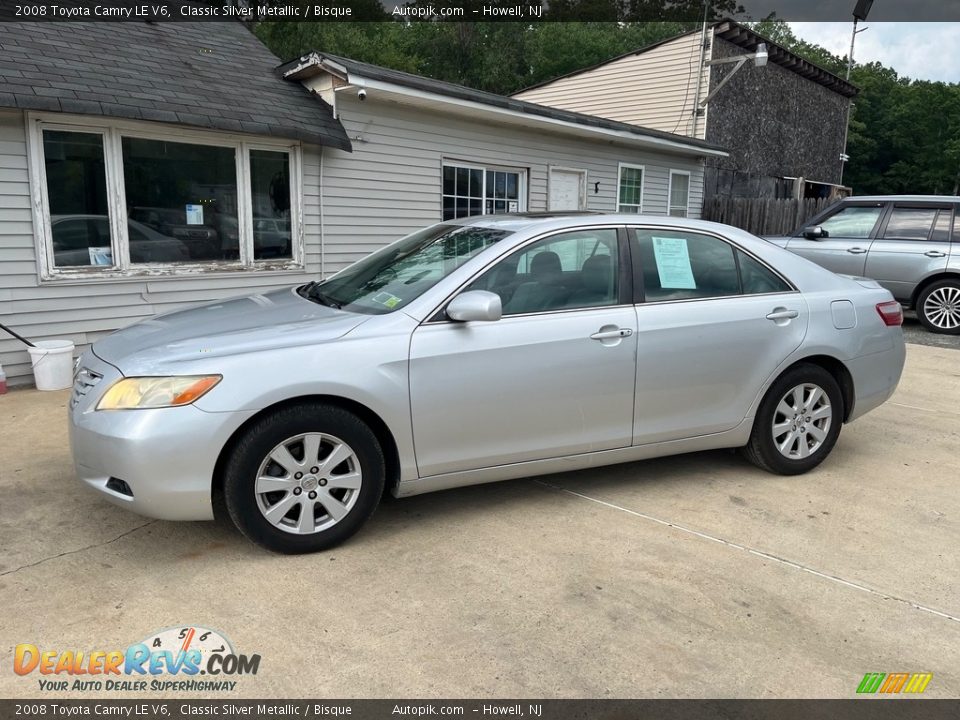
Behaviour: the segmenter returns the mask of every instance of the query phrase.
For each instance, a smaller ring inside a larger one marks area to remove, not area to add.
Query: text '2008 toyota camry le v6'
[[[175,520],[209,520],[220,501],[243,534],[269,549],[293,553],[324,549],[352,535],[373,512],[386,486],[398,497],[459,486],[717,448],[741,448],[748,461],[775,473],[798,474],[816,467],[829,454],[845,424],[889,399],[899,381],[905,356],[900,305],[873,280],[840,276],[738,229],[711,223],[660,217],[579,214],[484,216],[435,225],[405,237],[321,282],[210,304],[137,323],[98,342],[80,357],[70,411],[72,449],[79,478],[110,500],[147,516]]]

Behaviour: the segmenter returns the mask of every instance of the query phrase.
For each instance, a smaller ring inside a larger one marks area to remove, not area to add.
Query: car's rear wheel
[[[339,407],[318,404],[292,406],[263,417],[247,429],[234,448],[225,466],[224,497],[231,520],[251,541],[271,550],[289,554],[319,551],[336,545],[353,535],[373,513],[382,494],[385,475],[383,454],[375,435],[361,419]]]
[[[767,471],[784,475],[800,474],[815,468],[829,455],[839,436],[843,417],[843,401],[840,387],[832,375],[820,366],[802,363],[790,369],[773,383],[760,405],[749,442],[742,451],[750,462]]]
[[[960,334],[960,280],[948,279],[935,282],[923,290],[917,299],[916,308],[917,317],[924,326],[932,332],[946,334]]]

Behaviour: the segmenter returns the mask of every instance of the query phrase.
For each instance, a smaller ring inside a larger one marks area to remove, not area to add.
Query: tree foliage
[[[703,0],[552,0],[547,13],[566,22],[411,22],[259,23],[255,32],[277,55],[286,60],[316,50],[506,95],[555,77],[586,68],[698,27],[696,16]],[[860,88],[850,122],[848,153],[851,157],[843,180],[858,193],[957,193],[960,182],[960,85],[909,79],[878,63],[854,65],[850,81]],[[842,77],[846,75],[847,59],[796,37],[786,22],[770,18],[751,25],[756,32]],[[740,10],[735,0],[714,0],[710,20]],[[618,21],[605,22],[568,20],[579,16],[586,9]],[[379,12],[379,0],[356,0],[365,17]],[[632,22],[630,18],[651,17],[656,8],[664,22]],[[497,0],[508,7],[517,0]]]

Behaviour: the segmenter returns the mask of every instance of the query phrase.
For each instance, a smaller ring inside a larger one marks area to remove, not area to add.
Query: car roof
[[[568,212],[549,212],[481,215],[446,221],[444,224],[490,228],[516,232],[541,228],[547,230],[573,228],[598,224],[650,225],[666,226],[674,228],[718,232],[735,230],[730,226],[697,219],[681,218],[663,215],[650,215],[627,213],[607,213],[588,211],[572,211]]]
[[[842,200],[846,202],[887,202],[892,201],[915,202],[960,202],[960,196],[932,195],[871,195],[867,196],[850,196]]]

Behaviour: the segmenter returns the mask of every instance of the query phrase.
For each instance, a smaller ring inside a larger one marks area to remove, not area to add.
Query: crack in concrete
[[[540,480],[534,482],[548,488],[572,495],[579,498],[647,520],[714,542],[778,563],[886,600],[892,600],[909,606],[916,609],[960,624],[960,617],[922,605],[911,600],[878,590],[854,581],[814,569],[801,563],[778,556],[768,552],[737,543],[643,513],[633,510]]]
[[[11,575],[25,569],[31,568],[59,558],[76,554],[92,549],[109,545],[116,542],[133,533],[157,522],[157,520],[150,520],[150,521],[126,531],[111,539],[100,543],[96,543],[77,549],[67,551],[38,560],[4,572],[0,572],[0,577]]]

